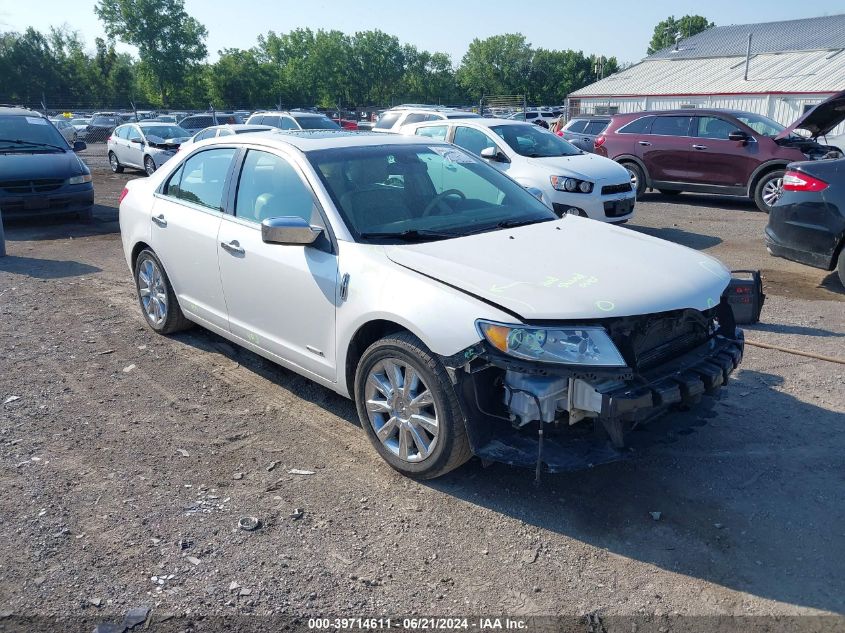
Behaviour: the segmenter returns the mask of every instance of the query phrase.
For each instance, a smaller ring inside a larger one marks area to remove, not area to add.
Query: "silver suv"
[[[433,106],[397,106],[384,112],[372,128],[375,132],[398,132],[403,125],[428,121],[455,119],[480,118],[479,114],[471,112]]]
[[[309,111],[268,111],[253,114],[246,122],[251,125],[265,125],[284,130],[298,130],[319,129],[338,130],[340,126],[323,114]]]

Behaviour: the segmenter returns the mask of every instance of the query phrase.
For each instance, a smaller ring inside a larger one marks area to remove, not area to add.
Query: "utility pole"
[[[748,79],[749,68],[751,52],[752,40],[752,33],[749,32],[748,35],[747,52],[746,57],[744,79],[746,82]]]

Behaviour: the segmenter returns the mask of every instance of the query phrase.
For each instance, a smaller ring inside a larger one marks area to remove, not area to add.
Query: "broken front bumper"
[[[607,377],[572,373],[571,380],[588,380],[595,390],[594,418],[570,426],[565,421],[552,424],[535,422],[515,428],[513,415],[504,404],[502,396],[504,388],[496,388],[495,384],[505,370],[513,370],[513,363],[498,357],[483,357],[464,366],[466,372],[456,372],[457,386],[466,417],[466,425],[473,453],[482,459],[533,468],[540,462],[547,472],[572,471],[627,458],[631,453],[627,448],[640,443],[630,431],[674,407],[683,407],[697,403],[705,393],[713,393],[726,384],[729,376],[741,361],[744,349],[743,330],[737,329],[733,340],[716,336],[706,343],[656,368],[636,374],[632,371]],[[567,369],[549,369],[565,377]],[[543,428],[542,450],[539,430]]]

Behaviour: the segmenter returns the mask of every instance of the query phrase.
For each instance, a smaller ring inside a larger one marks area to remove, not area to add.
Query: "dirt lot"
[[[0,261],[0,404],[0,430],[0,626],[30,630],[90,631],[94,623],[119,621],[131,607],[151,606],[150,630],[216,630],[227,615],[242,629],[279,630],[285,616],[546,615],[589,616],[589,631],[618,616],[640,616],[641,621],[680,631],[692,622],[675,616],[845,614],[845,366],[752,347],[730,386],[719,398],[658,423],[663,440],[633,460],[573,474],[546,476],[538,489],[530,472],[473,461],[441,480],[420,484],[397,475],[378,458],[359,428],[353,404],[201,329],[166,339],[144,327],[120,245],[116,201],[124,181],[141,174],[112,175],[96,145],[85,157],[94,170],[98,206],[93,226],[60,219],[6,223],[9,256]],[[761,237],[766,218],[747,202],[685,194],[674,200],[647,194],[629,228],[712,253],[733,268],[762,268],[768,295],[762,322],[745,333],[753,340],[845,358],[845,291],[833,275],[767,256]],[[259,516],[263,527],[250,533],[236,527],[241,516]],[[312,475],[288,474],[293,468],[315,471]]]

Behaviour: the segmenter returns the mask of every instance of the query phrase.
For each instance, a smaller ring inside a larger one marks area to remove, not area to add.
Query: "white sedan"
[[[559,215],[570,214],[613,223],[621,223],[633,218],[636,199],[627,170],[613,160],[583,151],[545,129],[531,123],[498,119],[471,119],[467,120],[433,121],[403,126],[399,133],[423,136],[449,141],[479,156],[524,186],[541,191],[543,200]]]
[[[377,451],[395,470],[424,479],[444,474],[476,454],[484,459],[554,471],[568,470],[622,458],[628,430],[675,405],[688,405],[724,384],[742,357],[742,331],[735,328],[729,304],[719,299],[729,282],[729,271],[708,255],[624,229],[567,215],[561,219],[520,185],[462,149],[429,138],[339,132],[247,133],[195,143],[148,179],[130,181],[120,197],[120,227],[127,264],[132,272],[143,318],[154,331],[168,335],[195,323],[354,400],[362,426]]]
[[[174,124],[155,122],[142,122],[119,125],[107,139],[108,159],[113,172],[120,173],[127,167],[142,169],[150,176],[168,160],[175,156],[181,144],[190,138],[189,132]]]

